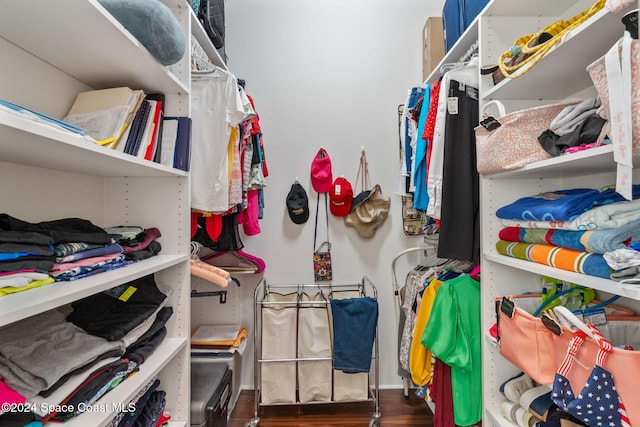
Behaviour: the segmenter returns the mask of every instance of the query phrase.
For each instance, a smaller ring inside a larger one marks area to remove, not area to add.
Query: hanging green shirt
[[[481,340],[480,283],[465,274],[443,283],[438,290],[427,325],[424,330],[421,342],[438,358],[451,367],[451,376],[455,425],[469,426],[480,421],[482,417],[482,391]]]

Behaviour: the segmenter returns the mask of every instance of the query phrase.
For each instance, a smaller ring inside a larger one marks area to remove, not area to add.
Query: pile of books
[[[84,129],[88,135],[94,138],[97,144],[143,159],[187,171],[189,170],[191,130],[191,118],[184,116],[165,116],[165,94],[147,94],[140,90],[134,90],[128,87],[118,87],[80,92],[63,121]]]

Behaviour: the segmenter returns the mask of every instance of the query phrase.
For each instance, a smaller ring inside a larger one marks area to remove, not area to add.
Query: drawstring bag
[[[390,198],[383,195],[380,185],[376,184],[370,189],[369,182],[368,163],[367,163],[365,151],[362,150],[356,179],[356,183],[362,176],[361,185],[361,192],[353,198],[351,210],[344,218],[345,224],[354,228],[361,237],[368,238],[373,237],[378,227],[382,225],[386,219],[388,215],[390,207]]]
[[[327,197],[325,193],[325,207],[326,225],[327,239],[318,246],[316,246],[317,242],[318,220],[318,213],[320,209],[320,195],[318,194],[315,223],[314,236],[314,241],[313,245],[314,249],[313,257],[314,279],[317,282],[325,282],[333,280],[332,275],[331,245],[329,238],[328,208]]]
[[[316,154],[311,164],[310,180],[314,190],[319,193],[328,193],[331,189],[333,181],[332,176],[332,167],[331,160],[327,151],[322,146]]]

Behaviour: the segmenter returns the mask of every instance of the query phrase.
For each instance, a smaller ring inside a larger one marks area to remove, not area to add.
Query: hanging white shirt
[[[217,68],[214,72],[192,76],[191,89],[192,138],[191,155],[191,207],[206,212],[223,212],[229,209],[229,162],[228,149],[230,141],[230,128],[239,124],[246,116],[235,76],[227,71]]]

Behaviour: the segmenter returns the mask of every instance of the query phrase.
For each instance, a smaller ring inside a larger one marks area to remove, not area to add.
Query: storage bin
[[[191,365],[191,426],[204,427],[227,427],[228,406],[232,393],[232,371],[228,367],[226,363],[196,363]]]

